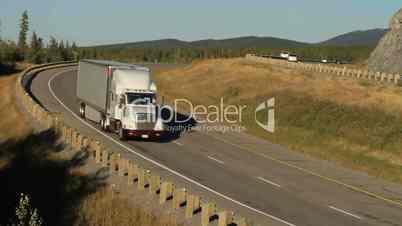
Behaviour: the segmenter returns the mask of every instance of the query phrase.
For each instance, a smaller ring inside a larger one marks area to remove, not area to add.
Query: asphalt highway
[[[180,185],[184,186],[208,199],[216,200],[219,206],[232,209],[252,219],[259,225],[335,226],[348,225],[402,225],[402,191],[401,186],[374,179],[364,174],[344,169],[328,162],[311,159],[289,151],[281,147],[245,134],[232,132],[224,133],[195,131],[181,134],[178,138],[163,142],[137,140],[124,142],[119,141],[116,135],[102,133],[96,124],[78,119],[78,105],[75,94],[76,84],[76,67],[49,70],[42,72],[33,80],[31,88],[32,92],[42,105],[51,111],[63,113],[66,121],[77,128],[83,133],[101,139],[111,148],[136,161]]]

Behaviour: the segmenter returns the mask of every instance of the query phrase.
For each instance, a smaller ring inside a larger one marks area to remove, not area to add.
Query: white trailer
[[[151,81],[150,74],[150,69],[134,65],[110,61],[90,60],[81,60],[79,63],[77,79],[77,96],[80,106],[80,113],[81,117],[97,122],[103,130],[118,133],[121,140],[131,137],[154,138],[158,138],[162,136],[164,129],[163,121],[160,116],[156,102],[156,85]]]

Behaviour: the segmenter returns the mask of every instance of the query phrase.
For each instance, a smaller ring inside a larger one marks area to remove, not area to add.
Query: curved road
[[[97,137],[105,142],[107,146],[157,172],[164,178],[168,178],[180,186],[186,186],[192,192],[217,201],[219,207],[229,208],[252,219],[259,225],[294,225],[301,226],[314,225],[318,226],[363,225],[402,225],[402,190],[400,186],[373,179],[364,174],[344,169],[327,162],[310,159],[259,139],[243,134],[193,132],[182,134],[178,139],[163,143],[144,141],[135,141],[121,142],[113,134],[105,134],[97,129],[97,125],[78,119],[78,105],[75,97],[76,67],[49,70],[42,72],[33,80],[31,88],[32,92],[42,105],[51,111],[62,112],[67,122],[77,128],[84,134]]]

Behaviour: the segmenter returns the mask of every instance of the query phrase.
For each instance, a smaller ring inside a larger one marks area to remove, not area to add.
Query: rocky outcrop
[[[397,74],[402,74],[402,8],[391,18],[389,25],[390,29],[381,40],[376,48],[372,53],[368,61],[369,70]]]

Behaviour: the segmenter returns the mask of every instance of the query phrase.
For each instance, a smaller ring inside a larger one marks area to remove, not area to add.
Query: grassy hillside
[[[244,59],[232,59],[230,60],[211,60],[194,63],[189,67],[156,74],[155,78],[161,93],[169,99],[187,97],[197,104],[216,104],[221,97],[225,97],[225,102],[229,104],[248,105],[247,111],[242,123],[248,128],[247,132],[276,143],[282,144],[295,151],[305,153],[316,157],[335,161],[345,166],[367,172],[371,175],[402,183],[402,136],[400,132],[400,126],[402,122],[402,92],[400,88],[375,85],[367,82],[361,82],[353,80],[344,80],[312,73],[300,72],[275,67],[265,64],[250,62]],[[268,133],[257,126],[254,120],[254,110],[256,105],[272,97],[276,97],[276,118],[277,126],[274,134]]]
[[[389,29],[370,29],[372,30],[357,31],[346,33],[335,37],[321,43],[319,43],[323,45],[338,46],[376,46],[379,41],[385,34],[388,30]]]

